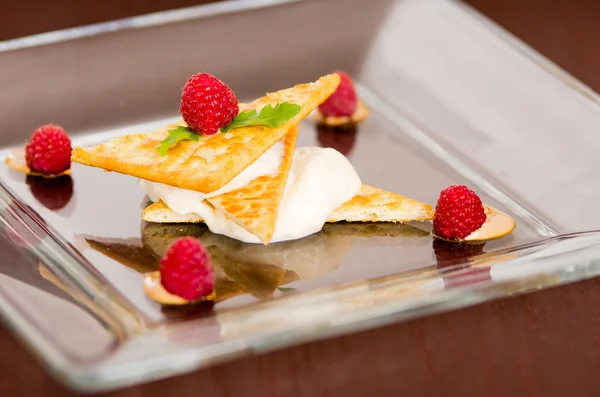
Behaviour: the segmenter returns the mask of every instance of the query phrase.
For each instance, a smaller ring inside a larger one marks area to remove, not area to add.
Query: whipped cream
[[[165,197],[171,201],[162,200],[175,212],[182,215],[196,212],[192,210],[185,211],[189,204],[196,201],[200,202],[208,198],[218,196],[238,189],[246,185],[255,179],[267,175],[276,175],[283,158],[284,144],[281,142],[277,142],[253,163],[244,170],[228,183],[219,189],[209,193],[205,193],[183,189],[159,183],[143,180],[140,181],[140,185],[151,200],[155,202]]]
[[[351,164],[340,152],[330,148],[307,147],[296,149],[279,210],[272,242],[292,240],[308,236],[321,230],[331,212],[357,194],[361,186],[361,180]],[[262,243],[259,238],[237,224],[220,211],[211,206],[204,200],[242,187],[259,177],[265,175],[276,175],[283,156],[283,144],[279,143],[273,147],[221,189],[206,194],[148,181],[142,180],[140,184],[150,199],[154,201],[162,200],[171,210],[180,215],[195,214],[201,217],[213,233],[220,234],[248,243]]]

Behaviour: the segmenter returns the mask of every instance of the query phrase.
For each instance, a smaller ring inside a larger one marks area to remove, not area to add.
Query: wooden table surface
[[[321,396],[422,396],[456,395],[461,396],[596,396],[600,394],[600,279],[595,279],[557,288],[480,305],[474,307],[334,339],[308,344],[203,370],[187,375],[101,395],[114,397],[165,396]],[[600,90],[600,23],[600,1],[472,0],[468,1],[596,90]],[[2,0],[0,39],[85,23],[202,2],[198,0],[124,0],[120,1],[28,0]],[[35,360],[6,329],[0,326],[0,396],[75,396],[47,376]]]

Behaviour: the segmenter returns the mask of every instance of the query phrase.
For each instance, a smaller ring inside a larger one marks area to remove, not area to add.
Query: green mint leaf
[[[279,103],[274,106],[270,105],[263,107],[259,115],[259,119],[268,125],[272,127],[276,127],[281,125],[300,112],[301,108],[299,105],[289,103],[288,101],[283,103]]]
[[[258,126],[279,127],[300,112],[301,108],[300,106],[289,102],[285,102],[274,105],[268,105],[262,108],[259,114],[256,110],[239,113],[230,124],[221,129],[222,132],[227,132],[233,129],[248,126]]]
[[[258,119],[258,115],[256,109],[240,113],[232,120],[232,123],[227,126],[223,127],[226,128],[237,128],[235,127],[230,127],[234,122],[237,123],[242,124],[253,121]]]
[[[186,127],[178,126],[177,128],[168,131],[168,137],[164,140],[161,143],[158,147],[157,150],[161,156],[165,156],[167,154],[168,150],[175,146],[179,142],[185,140],[190,140],[199,141],[199,134],[195,133]]]

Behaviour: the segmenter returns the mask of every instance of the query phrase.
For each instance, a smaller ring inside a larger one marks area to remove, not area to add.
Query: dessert
[[[334,93],[323,103],[319,107],[315,114],[315,118],[318,122],[331,127],[341,127],[355,125],[365,120],[369,115],[369,110],[363,101],[359,99],[355,89],[354,83],[349,75],[342,71],[335,72],[340,76],[340,84]]]
[[[151,132],[128,135],[88,148],[74,148],[72,161],[141,178],[140,185],[152,203],[143,210],[142,220],[152,223],[205,223],[213,236],[220,235],[227,241],[233,241],[246,247],[244,256],[236,258],[231,247],[221,255],[226,258],[219,267],[212,267],[216,251],[191,239],[179,240],[163,252],[159,271],[145,273],[144,287],[148,296],[160,303],[176,305],[218,298],[220,267],[228,277],[237,279],[244,290],[247,271],[257,265],[248,259],[275,243],[294,244],[296,240],[310,241],[321,234],[325,223],[353,223],[433,221],[436,236],[452,241],[487,239],[500,228],[500,235],[510,233],[510,218],[482,204],[476,194],[464,186],[452,186],[442,192],[435,215],[430,205],[364,184],[348,159],[334,148],[296,147],[299,130],[298,123],[319,107],[327,117],[351,119],[361,107],[352,83],[347,75],[334,73],[322,77],[313,83],[303,84],[269,94],[248,104],[240,104],[230,88],[213,76],[205,74],[193,75],[184,88],[180,107],[183,120]],[[269,285],[277,286],[289,272],[268,266]],[[301,257],[306,258],[311,249],[304,245]],[[284,261],[293,262],[291,254]],[[246,270],[236,273],[240,267]]]
[[[484,205],[475,192],[463,185],[452,185],[442,191],[438,200],[433,221],[433,230],[434,236],[448,241],[467,242],[481,242],[502,237],[512,232],[516,226],[515,221],[508,215],[491,207]]]
[[[349,222],[394,222],[427,221],[431,220],[431,207],[412,199],[407,198],[398,194],[389,192],[366,185],[362,185],[360,191],[350,200],[344,203],[330,214],[327,221],[332,222],[346,221]]]
[[[71,142],[69,137],[63,128],[56,125],[49,124],[40,127],[35,130],[29,142],[25,148],[14,148],[5,159],[6,164],[14,170],[32,176],[42,176],[46,178],[50,178],[62,176],[70,173],[71,159]]]
[[[297,124],[334,93],[340,82],[339,74],[330,74],[322,77],[314,83],[302,84],[270,94],[251,103],[239,105],[243,112],[234,117],[232,123],[221,128],[221,133],[209,136],[203,134],[179,141],[162,153],[157,150],[170,136],[174,130],[187,128],[183,121],[150,133],[129,135],[89,148],[74,148],[73,161],[142,178],[141,186],[154,204],[144,211],[143,219],[150,222],[205,222],[212,232],[225,235],[247,243],[269,243],[299,239],[320,231],[326,221],[370,222],[375,221],[391,222],[426,221],[432,219],[433,211],[429,205],[378,189],[362,185],[360,178],[348,160],[336,150],[328,148],[296,148],[298,129]],[[261,120],[283,119],[276,126],[260,125]]]
[[[206,194],[220,189],[254,162],[270,148],[278,142],[296,125],[332,93],[339,82],[337,75],[327,75],[315,82],[272,93],[249,104],[247,110],[256,110],[288,101],[300,106],[300,112],[277,127],[248,125],[225,133],[220,133],[212,136],[202,135],[197,136],[197,141],[192,139],[180,141],[163,156],[156,150],[169,135],[168,131],[187,126],[183,121],[164,127],[152,132],[129,135],[89,148],[76,147],[71,158],[75,162],[101,168],[176,187]],[[251,178],[261,176],[254,174]],[[257,173],[262,173],[258,168]]]
[[[213,76],[205,73],[201,73],[191,77],[185,85],[183,89],[182,98],[180,105],[180,111],[184,120],[189,128],[195,132],[210,135],[216,134],[220,128],[230,124],[239,111],[238,101],[232,90],[222,82]]]
[[[185,237],[177,240],[172,244],[160,261],[160,281],[165,290],[170,293],[189,301],[199,300],[210,295],[212,293],[215,281],[215,277],[211,260],[202,244],[196,239],[189,237]]]
[[[452,185],[443,190],[440,194],[436,207],[436,212],[433,221],[433,225],[435,234],[441,237],[451,240],[459,240],[463,239],[482,226],[486,219],[485,211],[482,203],[479,197],[470,189],[462,185]]]
[[[323,103],[319,105],[319,112],[326,117],[349,117],[353,115],[357,107],[357,96],[353,82],[349,75],[342,71],[337,71],[337,73],[340,78],[340,82],[334,93],[326,99]]]
[[[431,217],[431,209],[427,205],[394,193],[388,192],[362,184],[360,192],[350,200],[334,210],[329,216],[327,222],[323,227],[323,231],[331,230],[338,226],[349,231],[358,228],[362,230],[367,229],[372,231],[379,230],[380,232],[371,235],[394,235],[403,230],[393,224],[398,223],[416,221],[428,221]],[[169,224],[183,224],[204,223],[203,219],[195,214],[180,215],[171,210],[164,202],[158,201],[147,206],[143,212],[143,220],[147,222]],[[410,226],[412,233],[428,235],[430,233]],[[353,224],[348,224],[343,222],[353,222]],[[358,222],[363,225],[355,226]],[[360,219],[354,222],[352,219]],[[384,232],[389,229],[389,233]]]

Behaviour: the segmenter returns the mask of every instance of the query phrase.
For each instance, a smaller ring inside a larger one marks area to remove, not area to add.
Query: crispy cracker
[[[362,185],[361,189],[355,197],[338,208],[329,216],[327,222],[336,222],[340,221],[353,222],[399,222],[422,221],[428,221],[433,219],[434,211],[430,205],[403,196],[366,185]]]
[[[331,214],[327,222],[396,222],[427,221],[432,220],[434,212],[431,206],[403,196],[366,185],[362,185],[361,189],[355,197],[338,208]],[[178,215],[171,211],[161,200],[145,208],[143,212],[143,219],[148,222],[165,223],[182,223],[203,222],[200,217],[192,214],[186,215]]]
[[[292,127],[284,139],[283,157],[277,175],[264,175],[254,180],[244,187],[206,200],[216,208],[223,212],[231,219],[246,230],[255,235],[266,244],[270,242],[273,236],[278,215],[279,205],[283,195],[294,155],[298,130],[298,125]]]
[[[205,221],[199,215],[193,214],[185,214],[181,215],[172,211],[163,201],[160,200],[149,205],[143,210],[142,219],[147,222],[158,223],[202,223]]]
[[[354,124],[358,124],[366,120],[370,116],[370,111],[366,104],[360,99],[357,104],[357,108],[352,116],[325,116],[317,109],[313,114],[312,118],[318,122],[326,125],[332,127],[342,127],[348,125]]]
[[[195,214],[185,214],[181,215],[172,211],[163,201],[160,200],[149,205],[143,210],[142,219],[147,222],[158,223],[203,223],[204,221],[201,217]]]
[[[210,136],[201,135],[198,141],[189,140],[180,142],[163,157],[157,151],[160,142],[167,137],[169,129],[186,125],[183,121],[159,129],[153,132],[129,135],[89,148],[75,147],[72,156],[72,161],[126,174],[152,181],[206,193],[219,189],[230,181],[277,142],[281,140],[291,127],[296,125],[334,92],[341,81],[337,74],[330,74],[322,77],[314,83],[302,84],[267,95],[249,104],[249,109],[258,109],[270,104],[273,105],[287,101],[301,106],[301,111],[279,127],[249,126]]]
[[[293,159],[298,131],[298,126],[293,126],[283,140],[284,147],[282,161],[276,176],[267,175],[259,177],[240,189],[207,199],[208,202],[242,227],[258,237],[264,242],[268,244],[273,236],[277,218],[279,205],[285,189],[286,183]],[[161,203],[156,205],[147,207],[144,212],[144,219],[152,222],[163,223],[202,223],[201,217],[192,214],[188,215],[180,215],[170,211],[165,204]]]

